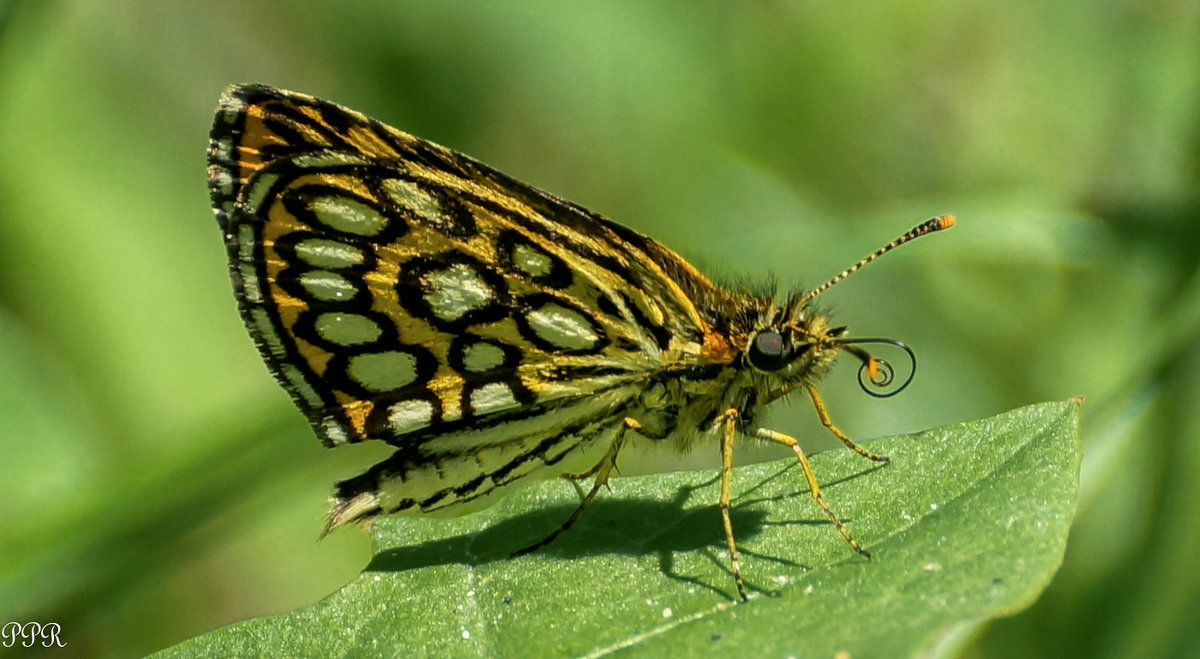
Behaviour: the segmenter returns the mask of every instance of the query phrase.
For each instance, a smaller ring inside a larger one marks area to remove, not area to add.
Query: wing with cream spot
[[[271,370],[291,394],[327,445],[375,439],[444,452],[538,436],[549,429],[615,417],[655,376],[699,362],[711,328],[694,301],[720,295],[705,278],[660,244],[581,208],[513,180],[473,160],[391,128],[348,109],[304,95],[257,86],[232,87],[221,100],[209,149],[209,177],[215,212],[224,232],[241,312]],[[709,351],[704,358],[720,360],[725,353]]]

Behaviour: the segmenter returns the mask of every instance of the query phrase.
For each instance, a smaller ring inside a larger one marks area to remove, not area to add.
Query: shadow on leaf
[[[592,503],[577,523],[551,544],[535,552],[566,559],[607,554],[638,555],[665,552],[688,552],[711,548],[723,549],[725,545],[719,511],[715,506],[684,510],[674,502],[604,500]],[[511,553],[535,542],[556,529],[575,510],[573,505],[557,505],[497,522],[480,531],[407,546],[386,548],[378,552],[366,567],[367,571],[393,572],[438,565],[458,563],[475,565],[507,559]],[[732,520],[740,541],[755,536],[766,522],[766,511],[736,508],[732,513]]]
[[[703,491],[716,499],[718,477],[692,484],[676,485],[676,494],[668,501],[637,499],[599,499],[593,502],[574,525],[553,542],[533,553],[567,559],[604,555],[657,556],[661,573],[668,578],[729,595],[701,578],[682,574],[676,570],[676,556],[686,554],[701,556],[722,572],[730,574],[720,509],[714,505],[693,506],[692,497]],[[396,547],[402,536],[391,531],[376,534],[377,542],[394,545],[378,551],[364,571],[399,572],[439,565],[479,565],[507,560],[513,552],[534,544],[557,529],[578,506],[573,501],[535,509],[495,522],[482,530]],[[786,477],[797,465],[792,463],[754,483],[736,498],[730,519],[742,554],[804,570],[811,568],[784,556],[772,556],[751,551],[752,539],[768,526],[829,525],[828,519],[768,521],[768,516],[779,507],[791,508],[790,499],[809,496],[806,488],[798,490]],[[833,484],[868,475],[881,465],[837,479]],[[385,521],[389,524],[420,524],[411,518]]]

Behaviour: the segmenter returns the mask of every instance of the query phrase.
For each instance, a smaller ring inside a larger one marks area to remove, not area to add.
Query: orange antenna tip
[[[801,308],[811,300],[818,295],[884,254],[914,239],[929,233],[950,228],[956,223],[953,215],[946,214],[933,217],[914,227],[907,232],[841,272],[826,282],[797,299],[793,304],[793,308]]]

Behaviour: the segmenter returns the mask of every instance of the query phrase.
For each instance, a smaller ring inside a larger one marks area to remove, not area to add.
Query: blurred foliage
[[[263,82],[327,97],[468,154],[656,237],[724,279],[777,277],[784,287],[821,280],[927,215],[955,212],[960,226],[895,253],[822,296],[857,335],[900,337],[918,350],[922,370],[904,395],[881,403],[862,396],[845,366],[822,387],[835,420],[857,439],[898,433],[991,414],[1033,401],[1085,396],[1081,510],[1061,573],[1035,609],[997,624],[967,651],[975,656],[1198,656],[1192,626],[1200,606],[1200,479],[1200,294],[1200,8],[1194,0],[981,3],[676,0],[652,3],[430,2],[382,0],[342,3],[225,0],[203,3],[39,1],[0,2],[0,396],[0,619],[57,621],[76,655],[122,656],[155,650],[219,624],[308,605],[352,579],[369,559],[368,538],[353,530],[314,542],[330,484],[378,458],[375,447],[324,451],[266,372],[237,318],[203,178],[207,133],[218,94],[230,82]],[[808,404],[780,408],[772,424],[829,445]]]

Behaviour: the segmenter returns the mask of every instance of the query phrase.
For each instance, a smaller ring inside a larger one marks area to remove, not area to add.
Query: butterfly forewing
[[[270,368],[303,409],[326,445],[377,438],[402,447],[391,461],[374,467],[355,487],[377,487],[390,481],[397,499],[467,499],[465,494],[446,495],[446,483],[513,481],[535,467],[553,465],[553,474],[568,471],[567,454],[577,452],[584,469],[624,417],[624,411],[660,373],[692,367],[704,351],[718,362],[729,354],[692,301],[718,295],[706,279],[660,244],[578,207],[516,181],[475,161],[330,103],[268,87],[233,87],[223,98],[213,130],[209,172],[214,208],[224,230],[240,309]],[[414,494],[421,465],[432,465],[442,481]]]

